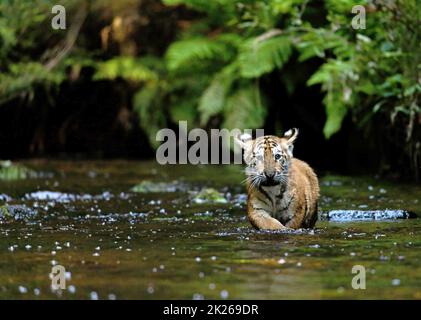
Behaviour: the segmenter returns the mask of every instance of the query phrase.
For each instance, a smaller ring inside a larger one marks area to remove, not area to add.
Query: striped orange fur
[[[317,220],[317,203],[319,196],[319,186],[317,176],[308,164],[293,157],[293,144],[298,135],[298,129],[291,129],[283,137],[271,136],[264,136],[253,140],[249,137],[242,137],[236,138],[236,142],[244,149],[244,159],[247,166],[246,168],[248,196],[247,207],[248,219],[255,228],[271,230],[293,228],[313,228]]]

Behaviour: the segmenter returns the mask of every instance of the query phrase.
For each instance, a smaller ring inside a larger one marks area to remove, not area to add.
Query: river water
[[[160,166],[153,162],[105,161],[53,161],[39,160],[24,163],[38,172],[38,177],[10,182],[0,181],[0,206],[24,206],[32,214],[22,219],[0,218],[0,299],[300,299],[373,299],[421,299],[421,219],[337,222],[319,221],[314,231],[301,231],[286,233],[257,231],[251,228],[246,218],[244,177],[240,166]],[[325,175],[320,178],[322,196],[318,207],[324,212],[335,209],[370,210],[401,209],[421,214],[421,189],[420,185],[402,184],[380,180],[373,177],[350,177]],[[53,265],[62,265],[66,271],[66,290],[52,290],[49,275]],[[194,195],[204,188],[214,188],[222,194],[227,203],[194,202]],[[351,283],[354,276],[351,269],[358,264],[365,269],[366,289],[353,289]],[[149,181],[160,186],[159,192],[133,192],[130,188],[143,181]]]

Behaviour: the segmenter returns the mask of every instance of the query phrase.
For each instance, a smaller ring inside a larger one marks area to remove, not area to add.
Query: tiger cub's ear
[[[241,148],[245,149],[250,141],[252,140],[252,136],[250,134],[246,133],[235,136],[234,139],[235,143],[239,145]]]
[[[284,138],[288,140],[287,141],[288,144],[293,144],[295,141],[297,137],[299,132],[297,128],[293,128],[284,133]]]
[[[289,156],[291,157],[293,156],[292,152],[293,152],[294,145],[293,144],[297,138],[299,132],[297,128],[293,128],[284,133],[284,137],[287,141],[288,151]]]

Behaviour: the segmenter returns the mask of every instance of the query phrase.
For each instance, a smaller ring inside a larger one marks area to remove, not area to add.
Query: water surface
[[[245,196],[241,166],[159,166],[152,162],[129,162],[125,161],[89,162],[34,161],[25,163],[39,173],[40,178],[0,183],[0,194],[8,196],[7,205],[24,205],[37,211],[37,216],[22,221],[2,220],[0,227],[0,299],[246,299],[362,299],[381,298],[388,299],[421,299],[421,219],[337,223],[319,220],[314,231],[300,231],[292,233],[263,232],[252,229],[246,219]],[[375,210],[404,209],[421,214],[421,186],[382,181],[371,177],[347,177],[327,175],[321,178],[320,210],[345,209]],[[136,193],[129,191],[133,186],[144,180],[169,183],[177,187],[175,192],[147,193]],[[193,203],[194,192],[210,186],[221,192],[227,200],[226,204]],[[54,264],[64,265],[67,272],[66,290],[52,292],[49,274]],[[363,265],[366,270],[366,290],[354,290],[351,286],[352,275],[351,270],[354,265]],[[4,197],[0,205],[6,204]]]

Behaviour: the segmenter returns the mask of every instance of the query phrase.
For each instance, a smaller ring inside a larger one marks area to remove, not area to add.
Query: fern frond
[[[162,111],[162,97],[165,93],[163,91],[163,86],[158,82],[149,82],[135,94],[133,100],[133,106],[134,110],[138,115],[141,127],[143,128],[148,136],[150,144],[155,148],[159,147],[159,143],[156,139],[156,133],[162,128],[166,128],[166,121],[164,113]]]
[[[164,4],[169,6],[180,5],[185,5],[191,8],[195,9],[199,11],[204,11],[206,12],[211,10],[214,6],[213,1],[203,0],[163,0]]]
[[[341,128],[342,122],[346,115],[350,107],[353,103],[353,93],[352,89],[354,86],[350,84],[357,78],[353,72],[353,66],[351,62],[347,62],[336,60],[330,60],[320,67],[307,82],[308,85],[322,84],[322,90],[326,92],[323,102],[324,102],[327,119],[323,131],[326,138],[329,138]]]
[[[326,94],[323,100],[325,107],[327,118],[323,129],[323,133],[326,139],[329,139],[332,135],[340,130],[343,120],[348,112],[348,105],[344,102],[340,91],[336,91],[330,90]]]
[[[253,83],[241,86],[240,88],[227,98],[226,105],[224,108],[224,122],[222,127],[230,129],[249,129],[260,128],[263,126],[267,111],[266,107],[262,104],[259,89],[257,85]]]
[[[237,76],[238,67],[236,62],[234,62],[223,69],[218,73],[214,76],[210,84],[203,93],[199,101],[198,109],[201,115],[201,124],[203,125],[207,123],[210,117],[214,116],[222,111],[226,100],[226,97],[231,87]]]
[[[276,68],[280,68],[289,58],[292,52],[292,44],[291,39],[286,36],[278,36],[260,41],[259,37],[247,41],[244,46],[243,46],[239,55],[240,69],[241,75],[246,78],[256,78],[261,76],[266,73],[270,72]]]
[[[138,59],[131,57],[117,57],[97,64],[97,70],[94,76],[94,80],[103,79],[110,79],[112,80],[119,77],[132,81],[139,82],[149,81],[158,79],[156,73],[141,63]]]
[[[34,62],[30,62],[26,63],[18,63],[9,65],[9,71],[4,73],[0,73],[0,104],[21,94],[27,94],[32,95],[33,93],[34,86],[38,84],[43,84],[47,86],[60,83],[64,78],[64,74],[58,71],[49,71],[42,64]]]
[[[198,71],[197,67],[203,67],[204,62],[209,61],[229,61],[233,55],[232,49],[225,43],[216,39],[200,38],[193,38],[195,39],[181,40],[174,43],[168,48],[166,55],[167,66],[169,71],[190,70]]]
[[[352,47],[345,38],[340,35],[335,33],[330,30],[318,29],[312,29],[312,30],[302,35],[296,46],[300,53],[299,60],[301,62],[316,56],[321,58],[325,58],[325,50],[331,50],[335,55],[341,59],[345,59],[348,58],[354,54],[354,51]]]
[[[212,14],[216,15],[219,10],[219,15],[223,15],[227,11],[230,9],[233,10],[237,3],[237,1],[229,0],[210,0],[212,1],[206,0],[163,0],[163,4],[171,6],[176,5],[184,5],[195,10]]]

